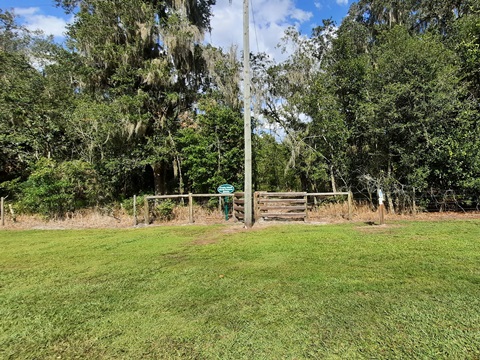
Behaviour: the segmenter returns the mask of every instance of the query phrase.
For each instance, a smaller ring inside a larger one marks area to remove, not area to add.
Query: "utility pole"
[[[253,224],[252,203],[252,157],[251,134],[251,105],[250,82],[250,72],[249,57],[250,53],[249,44],[249,0],[243,0],[243,7],[244,11],[243,16],[243,42],[244,64],[244,119],[245,157],[244,202],[244,220],[246,228],[251,228]]]

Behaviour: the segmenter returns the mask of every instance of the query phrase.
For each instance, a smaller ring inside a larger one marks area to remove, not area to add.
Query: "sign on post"
[[[384,200],[384,197],[383,193],[381,189],[378,189],[378,197],[379,205],[382,205]]]
[[[234,186],[233,186],[229,184],[221,184],[217,189],[218,193],[223,194],[230,194],[234,192]],[[225,219],[227,222],[229,218],[228,216],[229,212],[228,201],[228,197],[225,197],[224,211],[225,215]]]
[[[234,186],[229,184],[222,184],[224,185],[220,185],[217,189],[218,193],[223,194],[229,194],[234,192]]]

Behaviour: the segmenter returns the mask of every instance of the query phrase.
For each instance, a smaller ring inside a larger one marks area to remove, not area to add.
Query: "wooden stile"
[[[257,192],[254,194],[255,204],[255,220],[263,219],[267,220],[276,219],[300,219],[307,220],[307,192]]]

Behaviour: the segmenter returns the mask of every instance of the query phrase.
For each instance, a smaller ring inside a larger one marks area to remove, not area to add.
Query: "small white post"
[[[384,203],[383,205],[384,198],[383,193],[381,189],[378,189],[378,193],[379,209],[380,221],[380,225],[382,225],[385,223],[384,218]]]

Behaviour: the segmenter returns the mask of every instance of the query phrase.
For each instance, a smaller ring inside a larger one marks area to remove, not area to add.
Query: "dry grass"
[[[69,215],[63,219],[54,219],[46,220],[40,216],[32,215],[17,215],[15,223],[11,218],[7,218],[5,222],[5,229],[19,230],[24,229],[76,229],[99,228],[125,228],[133,226],[133,218],[127,215],[123,212],[113,215],[107,215],[94,210],[82,210]]]
[[[5,225],[2,229],[11,230],[38,229],[76,229],[99,228],[124,228],[133,227],[135,223],[133,216],[129,215],[121,209],[108,212],[90,209],[69,214],[64,219],[54,219],[46,220],[40,216],[32,215],[17,215],[15,223],[10,216],[6,217]],[[195,224],[208,224],[225,223],[224,214],[216,209],[212,211],[200,206],[194,206],[194,214]],[[188,207],[184,206],[178,206],[174,208],[172,220],[166,221],[154,220],[153,225],[160,225],[164,224],[175,225],[189,224],[189,218]],[[144,225],[143,215],[141,214],[137,218],[139,226]],[[229,222],[233,223],[233,219],[230,217]]]
[[[64,219],[58,219],[46,220],[42,217],[29,215],[16,215],[16,223],[7,215],[5,225],[0,229],[9,230],[40,229],[77,229],[100,228],[128,228],[134,226],[134,218],[121,209],[117,209],[108,212],[90,209],[80,211],[70,214]],[[339,223],[348,222],[348,207],[347,203],[328,203],[308,210],[308,222],[315,223]],[[480,212],[459,213],[455,212],[443,212],[439,213],[397,214],[386,214],[385,218],[386,222],[402,220],[441,221],[456,219],[480,219]],[[211,210],[201,206],[194,206],[194,223],[198,225],[223,224],[234,224],[234,220],[231,216],[227,222],[222,211],[216,210]],[[375,224],[379,222],[379,216],[377,212],[371,210],[368,205],[354,206],[352,222],[359,222]],[[188,206],[176,206],[173,212],[173,219],[168,221],[154,220],[153,225],[184,225],[189,224]],[[137,218],[139,226],[144,226],[143,217],[141,213]],[[261,220],[259,223],[264,224]],[[275,223],[268,221],[267,223]]]

